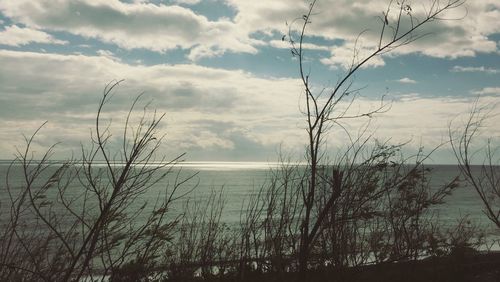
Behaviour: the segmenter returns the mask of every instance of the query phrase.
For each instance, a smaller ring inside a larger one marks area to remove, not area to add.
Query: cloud
[[[397,81],[397,82],[405,84],[415,84],[418,82],[414,80],[407,77],[403,77],[405,78],[402,78],[398,80]]]
[[[454,72],[478,72],[490,74],[495,74],[500,73],[500,71],[499,69],[489,68],[483,66],[475,67],[470,67],[458,66],[459,65],[455,66],[449,71]]]
[[[373,48],[367,47],[359,47],[354,44],[345,44],[331,48],[331,56],[327,58],[320,59],[320,62],[325,65],[329,66],[334,69],[340,66],[345,69],[349,69],[354,66],[360,63],[364,58],[368,56],[374,51]],[[376,56],[362,65],[362,68],[377,67],[381,67],[385,65],[385,63],[381,56]]]
[[[96,53],[100,56],[102,56],[108,58],[112,60],[120,61],[122,60],[118,57],[112,52],[108,50],[97,50]]]
[[[166,133],[167,152],[187,151],[189,160],[263,160],[275,157],[278,146],[295,151],[304,146],[304,127],[303,116],[299,111],[302,89],[298,79],[280,78],[261,78],[240,70],[231,71],[188,64],[170,65],[164,64],[151,66],[131,65],[103,56],[65,55],[0,50],[0,136],[0,158],[10,158],[14,149],[12,144],[22,144],[22,133],[29,134],[45,121],[50,121],[37,139],[37,150],[45,148],[48,144],[63,141],[57,150],[67,155],[89,137],[89,130],[94,124],[96,105],[100,98],[105,83],[115,79],[125,79],[105,109],[104,119],[113,119],[111,130],[116,133],[122,129],[121,124],[132,101],[139,93],[145,92],[143,101],[153,100],[151,104],[161,112],[167,113],[160,131]],[[468,112],[472,99],[425,98],[415,93],[394,101],[390,111],[371,120],[373,127],[378,129],[373,135],[384,141],[389,135],[394,142],[402,142],[412,138],[423,145],[432,147],[446,138],[448,122],[458,113]],[[328,138],[331,149],[347,145],[348,138],[340,132],[333,130]],[[358,112],[379,105],[378,101],[359,97],[350,109]],[[346,126],[351,132],[357,132],[367,119],[350,120]],[[483,100],[487,103],[498,103],[499,96],[484,96]],[[499,131],[500,122],[496,122],[491,129]],[[493,92],[485,87],[484,92]],[[338,107],[346,106],[346,102]]]
[[[275,48],[284,49],[290,49],[291,47],[290,43],[286,40],[271,40],[270,42],[269,40],[269,45]],[[303,49],[308,50],[328,51],[331,48],[328,46],[320,45],[309,43],[304,43],[302,46]]]
[[[494,0],[468,1],[466,5],[444,13],[441,17],[454,20],[430,22],[417,31],[417,35],[427,35],[412,43],[399,48],[390,54],[395,55],[402,55],[414,53],[419,53],[427,56],[452,59],[462,57],[472,57],[479,53],[494,53],[498,51],[497,43],[489,36],[500,32],[500,22],[496,19],[500,18],[500,4]],[[379,18],[386,9],[387,1],[383,0],[369,1],[326,0],[317,2],[311,22],[306,32],[307,36],[316,36],[332,40],[340,40],[345,43],[336,46],[330,57],[324,59],[323,63],[333,66],[347,66],[351,60],[355,43],[361,33],[362,44],[358,44],[362,53],[376,48],[379,42],[381,25]],[[234,22],[245,29],[273,31],[277,30],[286,35],[289,27],[285,25],[285,18],[289,24],[295,22],[293,28],[299,28],[301,21],[293,21],[308,11],[308,7],[306,1],[292,5],[286,0],[276,0],[271,3],[241,0],[227,0],[238,12]],[[413,19],[422,19],[425,13],[426,3],[413,4]],[[404,32],[411,26],[410,21],[407,19],[402,22],[400,31]],[[376,62],[372,61],[370,67],[383,66],[383,57],[379,57]],[[391,35],[390,29],[386,29],[386,41]],[[389,22],[393,24],[395,20],[394,15],[389,17]],[[397,7],[393,7],[392,11],[398,11]],[[396,6],[396,1],[391,2]]]
[[[429,98],[417,93],[409,93],[405,95],[399,95],[398,99],[393,101],[390,110],[386,113],[374,116],[370,121],[367,134],[372,134],[377,140],[390,140],[391,144],[402,143],[407,143],[406,148],[413,154],[422,146],[428,151],[444,144],[439,153],[438,163],[452,163],[456,162],[447,143],[449,139],[450,122],[453,130],[461,130],[475,101],[475,97],[463,98],[441,97]],[[484,132],[477,138],[478,144],[483,142],[490,137],[495,136],[494,132],[500,132],[500,109],[496,108],[490,113],[490,117],[484,125]],[[346,128],[352,132],[357,133],[356,129],[366,126],[367,119],[358,119],[348,121]],[[479,101],[479,105],[491,105],[500,103],[500,96],[483,96]],[[374,105],[374,100],[362,99],[357,102],[359,106],[352,110],[361,111],[371,108],[369,104]],[[347,139],[337,137],[330,140],[329,146],[335,145],[341,148],[349,143]]]
[[[196,157],[235,159],[266,158],[281,144],[287,148],[304,148],[304,119],[299,111],[302,89],[299,80],[288,78],[265,78],[240,70],[227,70],[188,64],[129,65],[118,58],[119,51],[101,50],[105,44],[88,49],[96,55],[64,55],[0,50],[0,157],[10,157],[12,145],[22,143],[21,133],[30,133],[45,120],[51,121],[40,136],[40,146],[63,140],[67,149],[88,138],[89,127],[93,125],[94,113],[105,83],[115,79],[125,79],[106,109],[106,115],[118,123],[136,95],[142,92],[160,112],[166,112],[165,127],[168,145],[175,150],[194,152]],[[237,12],[234,17],[211,20],[187,6],[161,4],[157,1],[79,0],[0,1],[0,12],[15,24],[0,32],[0,37],[14,47],[34,42],[52,44],[68,43],[53,36],[67,33],[114,44],[125,49],[144,49],[160,52],[181,48],[186,50],[191,61],[220,56],[228,52],[256,54],[263,45],[281,49],[291,47],[276,34],[286,34],[293,20],[307,11],[307,0],[291,4],[289,0],[258,1],[236,0],[217,1],[229,4]],[[331,68],[349,68],[354,54],[357,62],[377,48],[379,23],[377,18],[385,8],[386,0],[365,1],[319,0],[303,46],[307,50],[321,51],[321,62]],[[415,53],[447,59],[498,52],[498,44],[493,40],[500,32],[498,0],[478,0],[468,2],[469,15],[462,20],[431,23],[418,34],[431,34],[388,55],[377,56],[363,67],[383,67],[387,57]],[[467,112],[471,99],[428,98],[416,94],[396,100],[388,114],[372,119],[379,131],[374,135],[382,139],[391,136],[397,142],[421,136],[424,144],[436,144],[437,136],[445,133],[450,117],[459,112]],[[487,102],[498,101],[499,87],[486,87],[471,92],[484,95]],[[450,72],[469,72],[498,73],[497,68],[454,66]],[[353,108],[359,111],[378,105],[377,101],[359,98]],[[331,143],[341,147],[349,141],[341,135],[332,134]],[[349,129],[355,132],[366,120],[349,121]],[[459,18],[465,9],[459,9],[445,16],[451,18]],[[399,83],[416,83],[411,78],[403,77]],[[421,6],[415,5],[415,16],[421,15]],[[255,33],[264,34],[263,39],[255,39]],[[360,31],[370,28],[356,41]]]
[[[253,40],[249,39],[244,33],[241,34],[237,26],[227,19],[221,19],[217,21],[211,21],[187,8],[175,5],[166,6],[162,4],[142,3],[125,3],[115,0],[74,1],[66,0],[46,0],[36,1],[20,0],[11,2],[0,2],[0,10],[7,16],[32,28],[67,32],[86,37],[98,39],[104,42],[115,44],[124,49],[137,49],[142,48],[158,52],[163,52],[180,47],[185,49],[196,48],[205,50],[205,52],[195,51],[199,54],[212,55],[227,52],[255,53],[258,51],[252,45]],[[199,56],[193,54],[190,58],[198,58]]]
[[[0,50],[0,129],[0,142],[3,148],[22,143],[21,133],[28,134],[47,119],[51,126],[44,129],[40,139],[43,144],[64,140],[66,150],[78,148],[79,141],[87,140],[89,131],[93,124],[94,114],[105,83],[115,79],[125,79],[105,109],[106,117],[112,117],[117,131],[134,97],[144,92],[144,101],[152,100],[152,105],[167,114],[165,121],[169,148],[195,152],[209,151],[228,150],[227,157],[243,146],[236,142],[253,142],[255,148],[259,146],[271,152],[287,135],[289,144],[301,144],[298,132],[289,133],[296,130],[301,117],[296,107],[301,87],[297,79],[263,79],[239,70],[232,71],[191,65],[157,65],[153,66],[129,65],[105,56],[64,55]],[[223,130],[207,122],[201,124],[200,120],[216,121],[227,125]],[[8,157],[11,148],[0,153],[1,157]],[[273,123],[272,130],[262,124]]]
[[[0,44],[12,46],[18,46],[27,45],[32,43],[55,44],[61,45],[69,43],[67,41],[59,40],[55,38],[51,35],[42,31],[37,30],[29,28],[25,28],[14,25],[5,27],[4,31],[0,31]]]
[[[36,0],[0,1],[0,11],[12,20],[37,30],[62,31],[115,44],[124,49],[136,49],[141,48],[159,52],[164,52],[178,48],[189,49],[188,59],[195,60],[205,57],[221,56],[227,52],[256,54],[260,46],[269,45],[278,48],[284,48],[282,43],[269,39],[265,42],[253,39],[251,35],[260,32],[267,34],[286,34],[291,24],[292,30],[298,26],[292,22],[307,11],[308,7],[307,1],[299,1],[292,3],[288,0],[258,1],[238,0],[219,1],[217,5],[228,5],[237,12],[232,20],[224,16],[214,22],[185,6],[181,7],[175,4],[179,2],[193,4],[199,0],[179,0],[169,5],[152,3],[148,1],[135,1],[131,3],[125,3],[118,0],[88,0],[84,1],[62,0]],[[494,0],[480,0],[467,2],[467,9],[460,7],[441,16],[461,19],[452,21],[438,21],[425,25],[417,34],[426,36],[407,46],[403,46],[391,54],[396,55],[419,53],[429,56],[443,58],[453,58],[474,56],[479,53],[493,53],[498,51],[498,45],[490,36],[500,32],[500,4]],[[387,0],[366,1],[324,0],[317,3],[314,16],[306,34],[330,40],[339,40],[344,42],[334,47],[329,58],[324,58],[323,63],[335,67],[348,64],[356,39],[360,32],[365,31],[362,36],[364,43],[360,46],[362,54],[377,47],[381,25],[378,18],[386,8]],[[414,5],[413,10],[414,19],[423,17],[425,5]],[[368,66],[375,67],[384,65],[383,57],[379,57]],[[316,44],[312,40],[306,48],[321,50],[325,48]],[[407,20],[401,23],[401,31],[406,31],[411,23]],[[394,15],[388,21],[394,22]],[[389,28],[385,35],[390,36]]]
[[[180,4],[185,4],[192,5],[197,4],[202,1],[200,0],[175,0],[172,2]]]
[[[472,94],[483,95],[500,95],[500,87],[486,87],[479,90],[476,90],[472,91]]]

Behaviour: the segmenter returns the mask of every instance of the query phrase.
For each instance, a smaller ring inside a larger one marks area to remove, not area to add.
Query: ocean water
[[[198,186],[193,192],[192,196],[197,197],[206,197],[211,190],[223,187],[226,200],[226,213],[225,215],[227,220],[235,220],[235,215],[239,215],[242,206],[248,197],[268,181],[269,173],[269,167],[275,166],[275,164],[260,163],[205,163],[188,163],[182,167],[186,174],[193,173],[198,173],[196,177],[199,182]],[[489,221],[484,214],[481,201],[473,189],[465,181],[461,181],[459,187],[449,196],[445,200],[444,204],[436,206],[435,209],[439,214],[441,220],[450,222],[450,224],[464,216],[468,216],[470,220],[476,221],[480,224],[485,225],[489,225]],[[429,165],[431,172],[429,175],[431,186],[435,188],[444,185],[460,175],[459,168],[455,165]],[[474,167],[474,171],[479,172],[480,167]]]
[[[208,198],[213,191],[223,190],[224,208],[222,215],[222,221],[231,225],[239,223],[241,211],[245,208],[251,195],[268,182],[270,167],[276,167],[274,163],[244,162],[187,162],[176,167],[171,174],[162,181],[156,184],[146,193],[139,198],[135,205],[139,206],[146,201],[153,204],[162,193],[171,191],[174,181],[192,177],[180,187],[176,195],[181,195],[187,192],[192,191],[171,206],[170,214],[179,214],[183,212],[184,203],[189,200],[196,205],[196,201],[202,202]],[[462,181],[460,187],[446,199],[446,203],[433,208],[442,223],[450,226],[456,224],[461,217],[467,216],[469,220],[479,225],[487,231],[489,235],[499,235],[498,229],[493,226],[482,212],[483,208],[479,198],[473,189]],[[6,189],[7,180],[13,195],[23,186],[24,180],[22,174],[21,167],[15,165],[11,167],[8,180],[6,177],[9,163],[0,163],[0,222],[7,219],[9,207],[9,195]],[[458,167],[453,165],[433,165],[428,167],[432,169],[430,174],[431,186],[437,187],[446,183],[459,175]],[[70,185],[67,196],[81,192],[81,184],[75,179]],[[48,191],[48,197],[57,197],[56,191],[51,195]],[[479,166],[474,169],[479,173]]]

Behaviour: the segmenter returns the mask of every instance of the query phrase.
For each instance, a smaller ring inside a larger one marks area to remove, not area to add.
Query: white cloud
[[[232,52],[253,53],[258,52],[251,44],[255,41],[250,39],[232,22],[227,19],[221,19],[217,21],[210,21],[205,17],[197,14],[189,9],[175,5],[167,6],[162,4],[142,3],[125,3],[115,0],[72,1],[66,0],[44,0],[36,1],[21,0],[10,2],[0,2],[0,10],[7,16],[32,28],[70,32],[81,36],[95,38],[109,43],[113,43],[125,49],[132,49],[143,48],[155,51],[162,52],[180,47],[188,49],[199,46],[205,50],[214,50],[219,53],[228,51]],[[212,51],[203,54],[213,55]],[[194,54],[192,58],[198,58]]]
[[[25,28],[14,25],[5,27],[4,31],[0,31],[0,44],[12,46],[16,46],[27,45],[31,43],[57,44],[67,44],[67,41],[59,40],[55,38],[49,34],[42,31],[37,30],[29,28]]]
[[[303,147],[303,118],[298,111],[301,91],[300,83],[295,79],[266,79],[241,71],[232,71],[198,66],[193,64],[144,66],[127,64],[117,59],[114,54],[106,50],[96,51],[99,56],[46,54],[8,51],[0,51],[0,150],[0,158],[12,150],[12,144],[19,144],[21,130],[28,134],[46,119],[51,122],[41,139],[43,144],[55,143],[57,137],[76,145],[88,137],[88,128],[92,125],[93,113],[105,82],[125,78],[125,82],[107,109],[118,121],[128,107],[131,98],[144,91],[158,109],[169,113],[166,120],[168,139],[172,147],[201,154],[205,151],[234,153],[238,150],[246,150],[243,157],[253,156],[270,148],[274,149],[282,142],[291,147]],[[22,29],[15,24],[8,28],[24,30],[25,36],[4,36],[14,44],[22,45],[31,42],[65,44],[44,31],[63,31],[115,44],[126,49],[142,48],[162,52],[180,47],[189,50],[188,58],[195,61],[201,58],[219,56],[227,52],[257,53],[259,46],[270,46],[281,49],[290,47],[287,42],[273,39],[255,40],[250,35],[260,32],[266,35],[287,34],[287,23],[307,11],[307,1],[274,0],[268,1],[226,0],[237,12],[235,18],[212,21],[186,7],[162,5],[140,0],[128,4],[115,0],[17,0],[13,1],[0,1],[0,11],[14,22],[28,26]],[[360,31],[370,27],[358,43],[358,61],[374,49],[380,24],[377,19],[388,1],[384,0],[367,1],[325,0],[320,2],[306,34],[320,37],[336,44],[328,47],[308,39],[304,46],[307,50],[330,51],[330,56],[320,61],[332,68],[348,68],[354,53],[354,42]],[[420,33],[435,33],[397,51],[393,55],[416,53],[443,58],[454,58],[498,51],[497,43],[489,36],[500,32],[498,0],[479,0],[468,3],[469,14],[464,20],[435,22],[429,25]],[[423,136],[423,144],[436,144],[436,135],[445,134],[450,117],[459,112],[466,112],[470,104],[470,99],[454,100],[450,98],[424,98],[416,94],[395,101],[391,111],[373,121],[379,129],[376,136],[382,138],[390,136],[396,141],[407,141],[409,137]],[[473,92],[487,95],[488,102],[498,101],[499,87],[487,87]],[[498,73],[498,69],[456,66],[450,71]],[[379,67],[385,65],[384,56],[377,56],[363,67]],[[377,101],[358,98],[355,109],[365,109]],[[340,146],[345,143],[346,139],[336,137],[331,141]],[[363,121],[352,121],[350,128],[354,131]],[[398,80],[402,83],[416,83],[407,77]],[[461,16],[463,8],[446,16]]]
[[[108,50],[97,50],[96,53],[100,56],[102,56],[108,58],[112,60],[121,61],[121,59],[117,57],[114,53]]]
[[[475,67],[470,67],[458,66],[459,65],[455,66],[449,71],[454,72],[478,72],[490,74],[495,74],[500,73],[500,71],[499,69],[489,68],[483,66]]]
[[[407,77],[403,77],[405,78],[402,78],[396,81],[404,84],[415,84],[418,82],[414,80]]]
[[[479,90],[476,90],[472,91],[472,94],[483,95],[500,95],[500,87],[486,87]]]
[[[0,12],[13,20],[35,29],[63,31],[112,43],[126,49],[142,48],[162,52],[177,48],[192,49],[189,58],[195,60],[205,56],[219,56],[227,52],[256,54],[260,45],[267,44],[279,48],[284,48],[283,43],[270,40],[266,43],[250,38],[255,32],[287,34],[288,28],[284,22],[290,23],[308,10],[308,1],[297,1],[292,3],[288,0],[259,1],[237,0],[227,0],[218,4],[225,3],[235,9],[237,13],[234,19],[222,18],[213,22],[185,6],[154,4],[148,1],[135,1],[131,3],[124,3],[117,0],[88,0],[84,1],[58,0],[36,0],[0,1]],[[418,34],[432,34],[399,49],[394,54],[421,53],[428,56],[443,58],[455,58],[467,56],[474,56],[478,53],[493,53],[498,51],[497,43],[489,36],[500,32],[500,4],[495,0],[467,1],[467,16],[459,20],[433,22],[425,26]],[[345,43],[337,47],[331,58],[325,58],[324,63],[334,67],[349,64],[341,61],[350,60],[349,54],[359,33],[364,30],[369,29],[362,37],[366,40],[360,51],[373,50],[378,41],[381,25],[378,18],[385,9],[388,1],[384,0],[366,1],[334,0],[318,1],[314,16],[306,34],[333,40],[338,38]],[[461,18],[465,13],[465,6],[446,13],[443,18]],[[425,5],[413,5],[413,18],[422,18]],[[371,61],[371,67],[383,66],[383,57]],[[177,3],[196,3],[200,0],[178,0]],[[324,50],[324,46],[310,45],[306,48]],[[402,25],[403,30],[409,26],[409,21],[404,21]],[[393,22],[394,18],[390,16],[389,21]]]
[[[80,142],[88,139],[89,128],[93,125],[94,113],[105,83],[113,79],[125,79],[105,111],[107,117],[112,117],[117,128],[133,98],[144,91],[147,99],[153,99],[152,104],[167,115],[162,130],[166,130],[168,147],[177,150],[188,151],[190,159],[226,159],[249,160],[273,158],[280,143],[285,148],[303,148],[304,127],[303,118],[298,109],[302,90],[300,82],[295,79],[282,79],[260,78],[243,71],[231,71],[191,65],[157,65],[153,66],[131,65],[102,56],[64,55],[9,51],[2,50],[0,54],[0,146],[0,158],[10,158],[14,149],[12,144],[22,144],[22,133],[29,134],[46,119],[50,122],[38,138],[40,148],[57,141],[64,141],[58,148],[64,152],[77,148]],[[458,113],[468,112],[472,99],[424,98],[416,94],[395,100],[389,112],[373,119],[373,127],[378,129],[374,136],[384,140],[390,136],[394,142],[407,141],[411,138],[430,148],[446,138],[448,122]],[[352,111],[360,111],[378,105],[377,101],[359,98],[352,107]],[[338,132],[331,132],[330,147],[345,145],[348,140]],[[348,128],[355,133],[366,120],[349,120]],[[498,103],[500,96],[484,96],[485,103]],[[492,130],[500,131],[498,119],[493,125]],[[485,93],[494,91],[484,88]]]
[[[78,142],[88,138],[88,128],[92,126],[93,114],[105,83],[115,79],[126,79],[105,111],[118,123],[130,105],[131,99],[143,91],[148,99],[153,99],[153,104],[161,112],[167,112],[166,119],[168,138],[172,148],[182,148],[187,151],[226,149],[242,150],[243,142],[250,142],[255,146],[273,151],[286,135],[288,144],[302,144],[296,127],[301,117],[297,110],[297,104],[300,85],[296,79],[263,79],[242,71],[230,71],[191,65],[159,65],[153,66],[129,65],[104,56],[62,55],[0,50],[0,131],[0,143],[20,144],[21,133],[30,134],[36,126],[49,119],[52,128],[46,129],[47,135],[39,137],[46,143],[70,140],[68,145],[78,146]],[[12,148],[0,154],[12,152]],[[252,132],[243,134],[237,132]]]
[[[269,40],[269,45],[275,48],[286,49],[290,49],[291,47],[289,41],[285,40],[271,40],[270,42]],[[303,43],[302,48],[306,50],[311,50],[326,51],[330,50],[330,47],[326,46],[309,43]]]
[[[366,135],[372,134],[378,140],[390,140],[391,144],[402,143],[408,143],[405,147],[414,153],[422,146],[428,151],[445,144],[441,149],[439,155],[435,160],[439,163],[456,163],[448,144],[450,122],[453,130],[460,130],[464,123],[475,101],[475,97],[461,98],[441,97],[432,98],[424,97],[416,93],[407,95],[399,95],[400,98],[393,101],[390,110],[371,119],[369,129]],[[500,132],[500,108],[496,108],[491,112],[490,117],[484,125],[484,133],[475,140],[481,143],[490,137],[495,136],[494,132]],[[357,134],[357,129],[362,127],[367,119],[348,120],[346,128]],[[482,105],[491,105],[500,103],[500,97],[484,96],[478,101]],[[373,107],[375,102],[371,100],[361,99],[358,107],[354,108],[355,112],[362,111],[370,108],[370,103]],[[334,145],[341,147],[348,143],[348,139],[336,137],[330,140],[329,146]]]
[[[373,48],[368,47],[364,46],[356,46],[356,48],[354,44],[343,44],[345,45],[337,46],[331,48],[331,56],[328,58],[324,58],[319,61],[324,64],[329,66],[332,68],[336,68],[340,66],[347,69],[354,67],[362,61],[366,57],[374,51]],[[380,56],[376,56],[362,65],[362,68],[375,67],[381,67],[385,65],[384,59]]]
[[[468,1],[465,5],[440,16],[445,18],[458,20],[437,21],[427,24],[417,34],[426,36],[406,46],[401,47],[391,54],[396,55],[415,53],[420,53],[429,56],[441,58],[453,58],[474,56],[478,53],[493,53],[498,50],[497,43],[488,36],[500,32],[500,3],[495,0]],[[379,39],[381,24],[378,18],[386,8],[388,1],[383,0],[367,1],[333,0],[318,1],[306,34],[331,39],[339,39],[345,41],[343,45],[336,47],[338,55],[332,53],[332,57],[324,59],[324,63],[333,66],[348,65],[351,60],[354,43],[360,32],[365,31],[362,36],[363,42],[360,46],[362,52],[376,48]],[[284,23],[286,19],[290,23],[308,10],[307,1],[301,1],[292,5],[286,0],[276,0],[271,3],[264,1],[260,2],[243,0],[228,0],[239,12],[235,20],[237,24],[245,29],[258,30],[278,30],[285,35],[289,29]],[[426,3],[413,4],[413,17],[422,19]],[[371,67],[383,66],[383,58],[379,57],[377,62],[373,63]],[[402,23],[402,30],[407,30],[410,24],[408,20]],[[391,23],[395,20],[394,15],[388,19]],[[390,35],[390,29],[386,29],[386,36]],[[395,12],[399,9],[391,9]]]

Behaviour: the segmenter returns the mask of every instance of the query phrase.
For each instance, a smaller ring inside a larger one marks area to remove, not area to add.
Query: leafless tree
[[[353,76],[368,62],[377,56],[384,54],[402,46],[407,45],[421,37],[418,32],[423,26],[433,21],[440,20],[443,13],[461,6],[465,2],[461,0],[433,0],[422,18],[415,15],[412,5],[407,1],[390,1],[386,10],[380,18],[381,24],[379,40],[376,48],[366,57],[360,58],[358,46],[353,51],[354,56],[350,65],[331,91],[322,90],[315,94],[310,83],[310,78],[304,67],[305,53],[303,46],[307,29],[314,17],[315,0],[310,4],[308,12],[294,22],[302,22],[297,39],[295,39],[293,25],[290,27],[289,38],[292,48],[292,54],[298,59],[300,76],[304,88],[306,128],[308,138],[307,151],[307,160],[309,168],[309,182],[302,191],[303,197],[302,201],[304,206],[303,222],[301,227],[299,264],[301,273],[305,273],[311,248],[317,236],[318,228],[331,208],[331,204],[324,205],[323,210],[314,215],[314,210],[316,205],[319,186],[319,168],[325,153],[323,148],[327,132],[334,126],[339,126],[343,128],[342,122],[353,118],[368,117],[388,110],[389,105],[383,101],[379,107],[366,112],[350,115],[348,110],[355,101],[357,89],[351,89]],[[347,110],[339,106],[343,102],[348,102]],[[331,197],[326,203],[334,203],[335,193]],[[405,28],[403,22],[410,22],[409,26]],[[387,18],[394,18],[397,20],[389,22]]]
[[[6,223],[2,222],[0,274],[1,280],[10,280],[20,277],[27,280],[58,281],[78,281],[84,276],[96,278],[116,274],[123,267],[132,263],[141,265],[146,273],[153,268],[171,240],[174,227],[178,219],[168,213],[171,203],[192,189],[179,189],[185,181],[178,178],[170,186],[165,186],[154,203],[148,203],[140,197],[163,180],[173,172],[174,165],[182,159],[182,154],[168,161],[163,157],[157,157],[163,137],[158,131],[158,126],[164,115],[149,115],[146,104],[136,126],[131,122],[140,96],[135,100],[126,118],[121,136],[121,149],[116,150],[111,143],[112,135],[110,124],[106,124],[102,116],[114,90],[121,82],[113,82],[106,86],[98,108],[90,148],[82,148],[82,159],[66,161],[61,164],[50,162],[53,146],[38,160],[31,149],[39,128],[26,142],[25,150],[18,150],[17,158],[12,163],[7,174],[5,190],[9,196],[9,219]],[[19,175],[23,183],[13,183]]]
[[[476,192],[483,204],[483,211],[490,221],[500,228],[500,160],[498,157],[499,146],[492,141],[491,137],[488,137],[484,146],[478,148],[476,142],[479,138],[479,134],[487,119],[494,116],[493,112],[494,106],[490,105],[479,106],[479,97],[475,102],[464,125],[457,130],[450,125],[449,135],[451,144],[460,169],[463,176],[472,189]],[[477,165],[473,165],[476,161]]]

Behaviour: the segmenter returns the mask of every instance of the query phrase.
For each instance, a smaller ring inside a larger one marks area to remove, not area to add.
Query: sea
[[[192,174],[197,174],[191,183],[197,182],[198,186],[192,193],[191,197],[205,197],[215,189],[223,189],[225,199],[226,199],[225,217],[227,221],[235,220],[246,200],[259,189],[269,181],[270,169],[276,168],[279,164],[274,163],[254,162],[192,162],[183,164],[182,163],[181,167],[187,175]],[[489,221],[483,212],[483,205],[475,190],[461,177],[460,186],[449,196],[445,199],[445,203],[434,207],[442,220],[452,223],[466,216],[471,220],[485,226],[489,226]],[[455,178],[460,176],[460,172],[457,165],[426,165],[425,167],[430,168],[430,172],[429,176],[431,188],[437,188],[450,182]],[[480,166],[474,166],[473,171],[478,174],[480,173]]]
[[[171,206],[171,214],[182,214],[186,201],[196,202],[206,200],[213,192],[218,193],[222,190],[222,197],[224,201],[224,207],[221,220],[230,225],[238,224],[241,218],[241,212],[245,207],[252,195],[256,194],[259,189],[269,182],[270,170],[276,167],[277,163],[257,162],[184,162],[174,167],[171,174],[161,181],[157,183],[137,199],[134,205],[138,207],[145,202],[154,203],[162,193],[170,192],[176,181],[189,180],[182,184],[175,196],[183,196]],[[445,203],[432,208],[442,224],[452,226],[465,217],[471,222],[484,230],[487,235],[492,238],[499,237],[500,231],[491,223],[483,212],[483,205],[473,188],[462,180],[459,187],[449,196],[445,199]],[[22,175],[21,166],[15,164],[11,166],[10,162],[2,161],[0,167],[0,222],[4,221],[9,214],[9,194],[7,190],[7,182],[13,195],[22,187],[25,180]],[[449,182],[460,174],[458,167],[454,165],[425,165],[431,169],[430,176],[431,186],[438,187]],[[79,181],[75,180],[70,184],[69,191],[81,191],[82,187]],[[480,166],[472,168],[476,173],[480,173]],[[58,167],[55,163],[52,169]],[[46,197],[51,197],[50,192]]]

